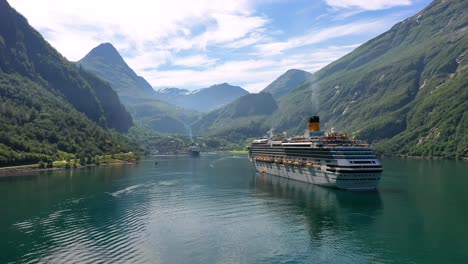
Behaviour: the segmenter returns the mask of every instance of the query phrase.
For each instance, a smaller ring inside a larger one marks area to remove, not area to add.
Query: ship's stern
[[[362,191],[371,190],[375,190],[380,182],[381,173],[367,173],[369,174],[353,175],[341,175],[337,176],[336,181],[336,187],[340,189],[353,190],[364,190]]]

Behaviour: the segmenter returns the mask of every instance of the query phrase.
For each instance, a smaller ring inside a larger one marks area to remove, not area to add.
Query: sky
[[[360,45],[386,31],[398,22],[416,14],[432,1],[426,0],[219,0],[152,0],[40,0],[8,0],[11,6],[27,18],[30,24],[43,35],[47,41],[69,60],[76,61],[82,58],[93,48],[102,43],[112,43],[132,69],[139,75],[143,77],[155,88],[175,87],[193,90],[225,82],[242,87],[250,92],[259,92],[283,73],[292,68],[305,70],[312,73],[350,52]]]

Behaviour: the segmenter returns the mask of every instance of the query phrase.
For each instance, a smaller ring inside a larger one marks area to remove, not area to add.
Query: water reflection
[[[79,170],[44,172],[16,177],[0,178],[0,234],[8,239],[0,239],[0,263],[228,263],[464,263],[468,257],[465,249],[468,242],[467,227],[465,223],[468,179],[466,175],[466,164],[450,162],[412,162],[384,160],[385,172],[378,192],[355,192],[331,189],[268,175],[255,175],[246,157],[229,155],[202,155],[196,159],[185,156],[161,157],[148,157],[137,166],[103,167]]]
[[[354,192],[323,187],[309,184],[265,174],[258,174],[250,179],[250,187],[261,194],[267,194],[270,198],[288,200],[299,209],[298,212],[306,216],[307,221],[310,231],[310,235],[315,238],[320,238],[324,232],[329,233],[334,233],[339,231],[359,228],[359,226],[366,226],[371,225],[376,217],[382,214],[383,208],[383,204],[379,191],[365,192]]]

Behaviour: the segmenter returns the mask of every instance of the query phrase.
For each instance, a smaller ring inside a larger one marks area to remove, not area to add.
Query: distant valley
[[[193,129],[196,133],[201,135],[216,136],[235,142],[241,141],[247,137],[256,137],[262,133],[269,129],[266,121],[278,108],[277,104],[270,93],[260,93],[256,94],[248,94],[241,97],[226,106],[204,115],[192,125]]]
[[[83,58],[77,62],[77,65],[96,74],[97,76],[110,83],[134,118],[136,123],[156,132],[165,133],[188,134],[190,129],[190,124],[205,112],[219,108],[247,93],[244,89],[224,83],[195,91],[190,92],[184,89],[168,88],[155,91],[147,81],[142,77],[137,75],[127,64],[112,44],[108,43],[103,43],[92,50]]]

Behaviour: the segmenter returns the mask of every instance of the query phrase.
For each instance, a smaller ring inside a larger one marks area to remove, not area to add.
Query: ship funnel
[[[312,116],[314,117],[310,117],[309,122],[309,131],[320,131],[320,123],[319,116]]]

